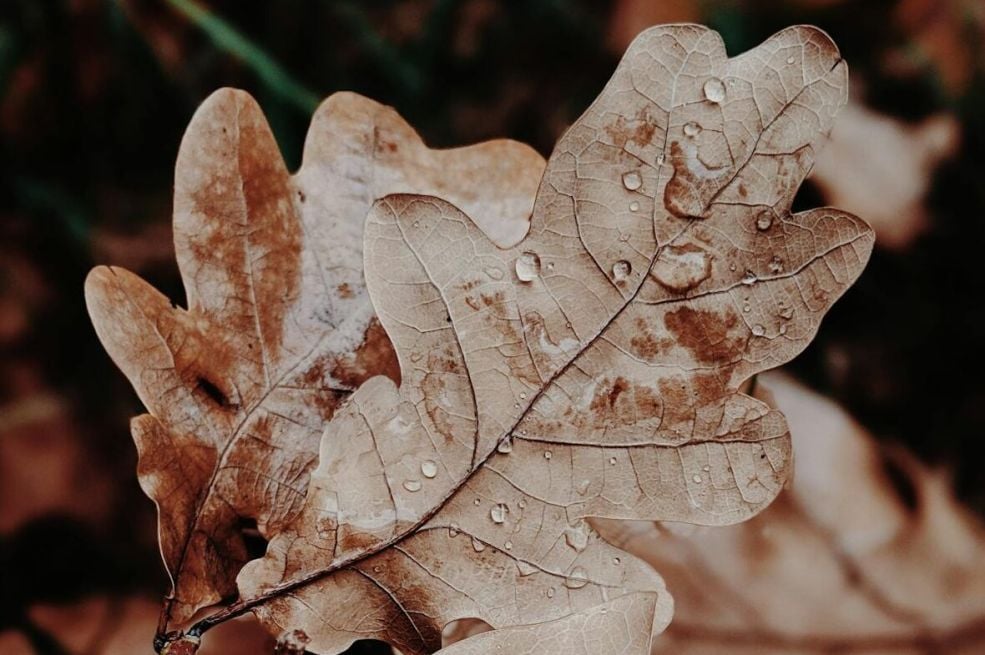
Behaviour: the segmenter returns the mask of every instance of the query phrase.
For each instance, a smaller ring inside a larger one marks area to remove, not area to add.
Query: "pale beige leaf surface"
[[[783,415],[737,390],[751,375],[787,361],[807,345],[825,312],[861,272],[872,246],[872,233],[860,219],[830,208],[790,215],[789,205],[846,95],[847,69],[829,38],[814,28],[789,28],[744,55],[729,60],[718,33],[698,26],[682,25],[649,29],[634,42],[600,97],[561,139],[547,166],[527,237],[513,248],[497,247],[462,210],[439,198],[394,194],[377,203],[367,219],[364,251],[367,288],[400,360],[401,385],[382,377],[367,381],[328,424],[302,511],[239,576],[241,599],[226,615],[252,609],[274,632],[300,628],[311,638],[310,651],[336,653],[358,638],[385,639],[407,654],[436,651],[445,623],[472,616],[501,629],[565,620],[622,597],[651,597],[655,632],[668,622],[672,604],[657,575],[605,543],[586,524],[587,517],[677,520],[712,525],[735,523],[757,513],[779,492],[789,469],[789,437]]]
[[[173,600],[165,609],[161,629],[188,619],[199,608],[235,593],[234,577],[247,557],[240,531],[245,519],[253,519],[264,536],[277,533],[301,508],[323,427],[340,400],[372,374],[399,375],[391,345],[375,319],[362,277],[362,224],[373,200],[393,192],[440,193],[472,211],[493,239],[508,246],[525,233],[544,160],[526,145],[503,140],[447,151],[430,150],[393,110],[352,93],[339,93],[325,101],[313,118],[299,172],[290,176],[259,107],[246,93],[227,89],[216,92],[197,111],[183,140],[177,161],[174,206],[175,248],[189,309],[179,308],[141,279],[121,268],[95,268],[86,283],[86,298],[97,333],[116,363],[130,379],[150,414],[135,418],[132,428],[140,455],[139,475],[143,489],[159,505],[161,549],[174,585]]]
[[[917,464],[913,459],[880,448],[869,434],[838,406],[784,376],[771,374],[761,378],[790,422],[798,468],[792,484],[766,511],[744,524],[715,530],[677,524],[601,522],[606,537],[656,566],[664,576],[677,604],[674,624],[654,642],[654,653],[681,655],[737,654],[800,655],[830,652],[889,655],[932,653],[962,654],[981,653],[985,644],[985,527],[955,499],[946,476]],[[887,468],[898,470],[899,484],[913,493],[900,495],[887,475]]]

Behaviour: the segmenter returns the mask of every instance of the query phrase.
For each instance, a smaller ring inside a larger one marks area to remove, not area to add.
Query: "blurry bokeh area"
[[[929,468],[947,472],[961,503],[973,513],[985,514],[985,277],[985,121],[985,4],[979,0],[573,1],[413,0],[404,2],[319,0],[242,1],[236,0],[3,0],[0,4],[0,594],[0,652],[95,653],[149,652],[159,599],[169,586],[157,551],[155,509],[138,488],[128,420],[143,409],[96,339],[83,303],[82,282],[92,265],[114,263],[136,272],[181,304],[184,300],[171,244],[170,210],[174,160],[183,130],[198,104],[219,86],[249,90],[263,108],[290,167],[297,167],[310,115],[321,99],[337,90],[353,90],[393,106],[434,146],[456,146],[501,136],[519,139],[548,156],[557,138],[599,93],[629,42],[643,28],[664,22],[700,22],[719,31],[734,56],[790,24],[813,23],[831,34],[851,67],[851,98],[794,209],[830,204],[866,218],[877,232],[877,248],[862,278],[834,308],[811,346],[787,371],[853,416],[882,444],[911,452]],[[225,652],[273,652],[273,643],[249,626],[230,635]]]

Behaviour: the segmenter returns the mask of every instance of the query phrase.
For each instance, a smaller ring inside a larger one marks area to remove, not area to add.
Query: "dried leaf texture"
[[[969,654],[982,652],[985,639],[985,527],[955,500],[946,475],[928,470],[907,457],[883,449],[839,407],[785,377],[769,375],[763,380],[790,421],[798,466],[792,487],[762,514],[741,526],[712,530],[693,526],[607,522],[600,526],[607,538],[659,567],[677,601],[675,622],[655,643],[653,652],[689,655],[724,654],[801,655],[830,652],[889,655],[928,653]],[[896,487],[886,471],[895,471]]]
[[[600,97],[562,138],[550,159],[537,197],[529,235],[513,248],[497,247],[463,211],[438,198],[396,194],[377,203],[367,219],[364,255],[368,290],[400,361],[402,384],[380,377],[364,383],[328,425],[303,511],[239,577],[242,599],[275,631],[300,627],[312,639],[309,650],[336,653],[358,638],[384,638],[406,654],[436,651],[444,624],[463,617],[476,617],[499,629],[518,625],[504,643],[515,644],[550,621],[561,633],[603,605],[631,596],[654,604],[653,630],[668,622],[672,603],[655,573],[601,541],[584,520],[589,517],[678,520],[718,526],[743,520],[763,508],[780,490],[789,468],[789,435],[782,415],[736,389],[752,375],[793,358],[811,339],[824,312],[860,273],[872,246],[872,233],[861,220],[831,208],[790,215],[789,205],[846,94],[847,70],[831,40],[813,28],[785,29],[751,52],[729,60],[718,33],[696,26],[667,26],[646,31],[634,42]]]
[[[525,145],[503,140],[449,151],[431,151],[393,110],[349,92],[326,99],[312,121],[299,173],[289,175],[258,105],[244,92],[223,89],[210,97],[195,114],[181,145],[176,170],[174,220],[176,254],[189,305],[182,310],[135,275],[118,268],[96,268],[85,283],[88,306],[100,340],[132,383],[150,413],[136,418],[131,426],[140,455],[139,474],[142,488],[159,505],[161,549],[175,588],[169,618],[182,623],[198,609],[235,593],[234,577],[247,557],[240,530],[246,520],[254,519],[262,535],[277,534],[300,510],[322,432],[340,400],[371,375],[399,376],[391,345],[375,319],[362,277],[362,234],[364,217],[375,199],[394,192],[441,194],[470,209],[498,243],[516,242],[526,231],[543,159]]]

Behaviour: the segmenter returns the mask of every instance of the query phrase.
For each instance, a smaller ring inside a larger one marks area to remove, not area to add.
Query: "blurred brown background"
[[[130,387],[98,345],[84,309],[81,280],[96,263],[123,265],[183,303],[170,240],[170,193],[174,161],[182,131],[198,103],[220,85],[248,89],[262,104],[290,166],[296,166],[310,114],[322,96],[346,88],[392,105],[434,145],[452,146],[504,135],[530,143],[546,156],[559,135],[599,92],[634,34],[660,22],[703,22],[722,33],[731,55],[746,50],[787,24],[812,23],[830,32],[851,66],[853,100],[835,127],[831,145],[797,200],[799,208],[833,203],[872,222],[880,242],[862,279],[833,310],[812,347],[791,366],[796,375],[849,410],[882,441],[906,445],[926,461],[951,467],[959,495],[975,512],[985,512],[985,375],[982,252],[985,236],[985,5],[979,0],[589,1],[535,0],[444,0],[380,1],[4,0],[0,5],[0,396],[0,646],[44,653],[107,653],[105,639],[128,612],[154,620],[155,603],[168,586],[156,549],[154,508],[137,487],[127,419],[142,410]]]

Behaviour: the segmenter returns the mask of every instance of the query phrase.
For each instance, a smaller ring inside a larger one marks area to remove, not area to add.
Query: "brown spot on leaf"
[[[690,352],[698,362],[707,364],[724,363],[728,362],[744,352],[747,335],[730,333],[740,324],[739,318],[731,308],[726,308],[722,314],[708,310],[696,310],[684,305],[664,317],[665,325],[679,344]]]

